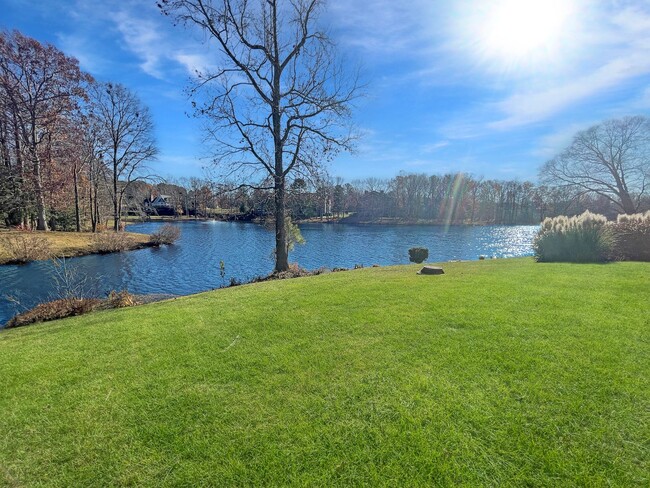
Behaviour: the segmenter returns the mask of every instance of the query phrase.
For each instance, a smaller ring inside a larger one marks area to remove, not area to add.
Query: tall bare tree
[[[114,231],[120,231],[123,199],[130,185],[135,181],[152,178],[145,165],[156,157],[158,152],[154,135],[154,127],[149,110],[136,95],[121,84],[99,83],[93,92],[93,105],[91,117],[95,120],[96,141],[102,144],[99,156],[107,165],[111,179],[109,188],[113,205]]]
[[[269,179],[274,194],[275,212],[275,271],[288,270],[287,233],[285,224],[286,210],[285,202],[287,183],[295,177],[314,177],[329,158],[339,150],[349,149],[353,138],[349,123],[350,103],[358,94],[357,78],[346,77],[340,64],[336,62],[334,47],[326,33],[317,26],[317,18],[323,7],[323,0],[161,0],[159,6],[163,12],[182,24],[198,27],[206,33],[208,41],[220,50],[219,69],[198,74],[191,92],[197,115],[206,117],[208,140],[214,144],[215,162],[227,164],[230,175],[236,175],[245,185]]]
[[[67,56],[52,45],[44,45],[15,31],[10,33],[0,31],[0,96],[3,100],[2,105],[12,113],[14,125],[19,141],[16,145],[21,166],[24,152],[32,167],[37,214],[37,230],[47,230],[47,225],[43,170],[49,159],[47,147],[56,135],[56,130],[61,127],[61,118],[69,115],[76,107],[78,99],[85,96],[84,85],[91,80],[90,76],[81,71],[77,60]]]
[[[578,133],[569,147],[542,167],[540,174],[542,181],[547,184],[575,189],[578,195],[590,193],[600,195],[612,202],[623,212],[629,214],[637,212],[650,183],[650,119],[640,116],[609,120]]]

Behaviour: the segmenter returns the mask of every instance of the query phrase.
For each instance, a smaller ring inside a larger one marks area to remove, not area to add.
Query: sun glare
[[[566,28],[567,21],[570,17],[572,12],[572,2],[568,0],[499,0],[486,13],[483,25],[482,41],[483,47],[489,56],[513,61],[551,52],[558,48],[560,39]]]

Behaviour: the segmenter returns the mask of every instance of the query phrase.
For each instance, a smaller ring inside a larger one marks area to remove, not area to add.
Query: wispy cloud
[[[339,37],[348,47],[362,51],[363,55],[384,57],[389,62],[411,60],[410,64],[392,72],[391,81],[395,83],[418,83],[429,85],[481,86],[481,92],[440,127],[443,137],[460,138],[477,137],[493,131],[508,131],[550,120],[575,107],[615,92],[634,80],[650,74],[650,3],[627,0],[608,0],[595,4],[586,0],[574,0],[571,28],[562,33],[561,44],[549,58],[525,68],[481,57],[485,51],[476,32],[492,4],[477,0],[396,2],[389,0],[335,0],[331,9],[338,22],[345,26]],[[642,100],[638,100],[639,108],[643,106]]]
[[[165,58],[166,47],[163,42],[160,28],[153,21],[136,17],[131,13],[125,10],[112,14],[112,18],[125,43],[127,48],[131,51],[142,61],[140,65],[141,69],[146,73],[156,78],[163,79],[163,74],[160,65],[161,59]]]
[[[598,44],[590,46],[590,64],[596,64],[595,68],[587,69],[574,77],[559,80],[552,86],[539,90],[520,90],[497,103],[495,107],[504,117],[489,123],[489,127],[499,130],[506,130],[547,119],[579,103],[616,88],[635,78],[650,74],[650,11],[630,7],[613,16],[609,24],[605,26]],[[606,45],[602,45],[604,40],[608,41]]]

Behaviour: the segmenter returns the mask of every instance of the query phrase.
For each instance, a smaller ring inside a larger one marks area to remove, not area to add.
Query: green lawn
[[[539,264],[527,259],[444,264],[444,276],[417,276],[416,266],[367,269],[237,287],[146,306],[104,312],[0,333],[0,483],[9,486],[350,486],[648,486],[650,482],[650,263],[617,263],[605,265]]]

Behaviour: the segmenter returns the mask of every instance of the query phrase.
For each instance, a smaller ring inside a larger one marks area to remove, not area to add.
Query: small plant
[[[87,276],[76,267],[70,266],[65,258],[54,258],[51,260],[52,266],[52,273],[51,278],[54,292],[50,295],[52,300],[65,299],[78,299],[90,297],[94,294],[91,288],[93,280],[89,280]]]
[[[304,245],[306,242],[300,230],[299,226],[292,221],[291,217],[287,216],[285,218],[285,228],[287,239],[286,246],[287,254],[294,250],[296,244],[300,245]],[[264,225],[269,229],[275,229],[275,222],[271,220],[267,220]],[[272,256],[275,257],[275,248],[272,252]]]
[[[124,251],[133,248],[135,244],[134,238],[123,232],[118,232],[108,231],[95,234],[92,247],[95,252],[100,253],[108,253]]]
[[[179,239],[181,234],[180,229],[176,226],[169,224],[164,224],[158,231],[151,234],[150,241],[155,245],[171,245]]]
[[[48,240],[43,236],[30,232],[22,232],[17,234],[9,235],[4,241],[7,253],[9,257],[9,261],[15,263],[25,263],[31,261],[49,259],[53,254]]]
[[[537,261],[544,262],[602,262],[612,259],[615,241],[613,233],[604,216],[587,211],[579,216],[570,217],[562,216],[545,219],[539,232],[534,241],[533,246]]]
[[[219,265],[219,272],[222,283],[222,287],[224,287],[226,282],[226,273],[225,262],[222,260],[220,260]]]
[[[408,250],[409,257],[409,261],[415,263],[419,264],[423,262],[428,258],[429,254],[428,248],[420,247],[413,247]]]

